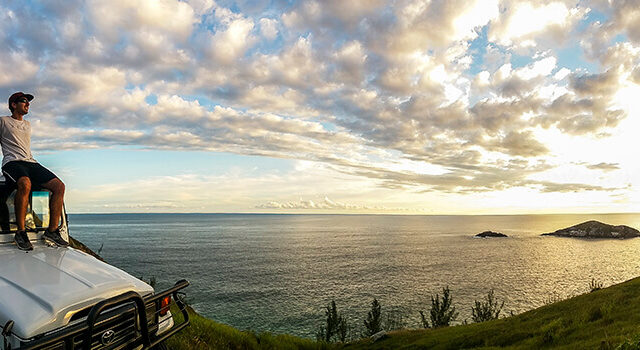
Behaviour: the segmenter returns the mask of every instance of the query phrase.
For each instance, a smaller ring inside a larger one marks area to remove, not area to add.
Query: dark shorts
[[[31,181],[32,185],[39,186],[57,177],[56,175],[38,163],[23,161],[10,161],[2,167],[2,171],[7,179],[15,183],[20,178],[24,176],[28,177]]]

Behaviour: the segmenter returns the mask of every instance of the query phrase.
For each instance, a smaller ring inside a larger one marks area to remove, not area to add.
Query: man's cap
[[[17,102],[20,98],[24,97],[27,98],[28,101],[31,101],[34,97],[34,96],[30,94],[26,94],[22,92],[17,92],[13,94],[12,94],[9,99],[8,102],[9,108],[11,108],[11,103],[13,103]]]

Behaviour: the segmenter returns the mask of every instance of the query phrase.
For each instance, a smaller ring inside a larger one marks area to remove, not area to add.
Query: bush
[[[381,313],[381,306],[379,302],[374,298],[371,305],[371,309],[368,313],[367,318],[364,322],[365,330],[365,335],[370,336],[377,333],[381,331],[381,320],[382,322]]]
[[[544,301],[544,305],[550,305],[563,300],[563,299],[560,295],[555,292],[553,292],[553,294],[548,296]]]
[[[423,328],[436,328],[449,326],[457,318],[458,314],[452,304],[449,287],[443,288],[443,295],[441,300],[439,295],[431,296],[431,302],[432,306],[430,311],[429,316],[431,322],[429,323],[425,316],[424,312],[420,311],[421,320]]]
[[[332,300],[330,304],[326,306],[325,312],[326,318],[326,326],[321,326],[316,335],[318,341],[330,342],[345,341],[350,330],[346,320],[339,312],[338,314],[336,303]]]
[[[589,285],[590,291],[590,292],[594,292],[603,288],[603,283],[596,280],[595,279],[593,277]]]
[[[475,322],[482,322],[491,320],[499,318],[500,313],[504,305],[504,300],[501,304],[495,299],[494,295],[494,291],[492,288],[488,293],[485,301],[479,301],[475,300],[475,306],[472,307],[472,320]]]

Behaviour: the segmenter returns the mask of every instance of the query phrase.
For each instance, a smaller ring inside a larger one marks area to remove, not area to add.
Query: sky
[[[396,0],[255,1],[171,0],[4,0],[0,4],[0,96],[22,91],[35,95],[26,119],[31,122],[33,156],[66,182],[66,208],[71,213],[146,212],[448,214],[511,214],[640,212],[640,162],[637,155],[640,118],[640,1]]]

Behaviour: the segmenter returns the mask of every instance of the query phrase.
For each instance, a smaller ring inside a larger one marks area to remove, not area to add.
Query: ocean
[[[334,299],[339,310],[355,328],[361,327],[374,297],[380,301],[383,313],[401,314],[408,328],[419,328],[419,310],[429,311],[431,295],[442,294],[442,288],[449,286],[458,315],[457,324],[471,319],[471,308],[475,300],[483,299],[491,288],[504,303],[503,314],[524,312],[549,302],[588,292],[592,278],[607,286],[640,276],[640,238],[625,240],[593,240],[540,236],[541,233],[550,232],[589,220],[640,227],[640,214],[556,215],[460,216],[326,215],[212,214],[71,214],[69,218],[71,235],[102,255],[109,263],[146,280],[155,277],[159,289],[167,288],[180,279],[186,279],[192,284],[186,290],[188,303],[204,316],[240,329],[284,333],[313,338],[324,320],[324,307]],[[481,239],[472,236],[486,230],[502,232],[510,237]]]

